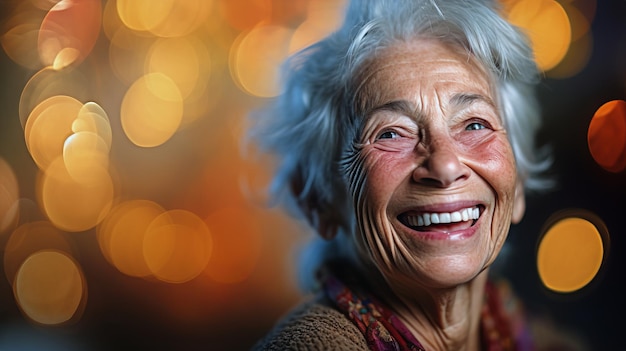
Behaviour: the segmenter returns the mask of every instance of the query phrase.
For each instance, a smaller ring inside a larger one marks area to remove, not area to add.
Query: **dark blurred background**
[[[288,55],[322,37],[338,26],[345,4],[344,0],[268,0],[102,1],[2,0],[0,4],[0,103],[0,258],[0,350],[106,350],[110,349],[181,350],[247,350],[282,314],[302,297],[296,283],[295,257],[312,234],[302,223],[262,204],[271,159],[248,159],[243,142],[247,114],[280,92],[274,81],[279,63]],[[524,222],[513,227],[496,272],[506,275],[528,314],[593,350],[620,350],[625,305],[624,270],[626,191],[626,110],[619,101],[626,99],[626,1],[562,0],[504,0],[503,13],[530,33],[544,77],[538,90],[545,120],[537,142],[551,149],[555,161],[550,173],[557,185],[547,193],[529,194]],[[541,273],[540,248],[551,224],[569,217],[587,221],[592,229],[579,229],[587,241],[563,234],[563,241],[541,253],[564,263],[557,275],[572,277],[578,285],[557,290]],[[597,114],[601,106],[616,99],[614,108]],[[597,134],[590,138],[590,126],[596,115]],[[583,269],[567,271],[579,263]]]

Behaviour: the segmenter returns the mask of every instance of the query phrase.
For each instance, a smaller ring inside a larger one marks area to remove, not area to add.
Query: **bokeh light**
[[[212,0],[170,0],[161,2],[160,6],[162,10],[162,19],[158,24],[149,30],[156,36],[165,38],[182,37],[192,34],[194,32],[209,20],[209,16],[213,10],[214,5]],[[161,17],[152,15],[154,17]]]
[[[98,226],[97,235],[100,249],[109,262],[121,272],[127,275],[137,277],[149,277],[152,273],[146,262],[144,255],[144,243],[147,229],[154,220],[166,211],[155,202],[146,200],[130,200],[119,204],[111,210],[107,216]]]
[[[109,161],[109,153],[110,147],[102,137],[95,133],[84,131],[73,134],[66,139],[63,148],[63,161],[68,174],[73,180],[79,183],[86,184],[90,183],[94,184],[101,180],[100,176],[102,172],[108,169]]]
[[[49,68],[44,68],[32,76],[22,91],[19,104],[19,115],[22,126],[24,128],[30,115],[39,113],[33,113],[34,109],[48,99],[59,96],[70,97],[78,101],[88,101],[87,91],[85,88],[88,84],[84,75],[77,70],[70,67],[59,71]]]
[[[81,269],[76,262],[65,253],[51,250],[35,252],[26,259],[17,272],[14,288],[15,296],[19,306],[27,317],[36,322],[46,325],[56,325],[68,322],[74,317],[77,312],[82,313],[81,304],[86,296],[86,286]]]
[[[330,34],[339,27],[342,19],[342,11],[338,11],[338,8],[342,8],[346,6],[347,1],[341,1],[332,2],[324,1],[312,1],[307,4],[307,18],[298,26],[293,35],[290,42],[288,52],[292,54],[322,39],[326,36]]]
[[[546,76],[555,79],[565,79],[574,76],[579,73],[588,65],[593,49],[593,37],[590,33],[586,33],[581,37],[571,43],[567,54],[560,63],[547,72],[546,71]]]
[[[71,254],[73,251],[67,236],[64,232],[57,228],[50,221],[33,221],[21,225],[12,232],[5,246],[4,251],[3,264],[6,277],[9,282],[13,284],[17,272],[22,263],[32,254],[37,251],[53,249]]]
[[[213,248],[213,238],[206,225],[197,215],[185,210],[170,210],[156,217],[147,228],[145,233],[143,250],[146,263],[155,277],[160,280],[172,283],[183,283],[195,278],[204,270],[209,261]]]
[[[124,26],[119,26],[114,29],[114,34],[110,41],[108,53],[109,55],[109,64],[115,75],[118,79],[127,84],[133,83],[145,74],[145,62],[148,50],[157,38],[145,35],[144,33],[135,32]]]
[[[94,102],[88,102],[83,105],[72,125],[72,130],[74,133],[85,132],[90,132],[95,134],[100,137],[107,147],[107,150],[110,150],[112,143],[112,131],[109,118],[107,113],[101,106]]]
[[[37,70],[43,68],[37,50],[39,33],[41,24],[48,11],[55,4],[48,0],[46,6],[32,6],[32,1],[20,1],[15,7],[13,15],[8,17],[2,27],[4,31],[0,36],[0,42],[5,53],[16,63],[28,69]]]
[[[1,234],[11,227],[16,221],[19,215],[19,209],[18,205],[19,195],[19,188],[17,179],[13,169],[4,159],[0,158],[0,234]]]
[[[280,64],[286,59],[289,49],[289,45],[293,31],[285,27],[273,25],[260,25],[247,32],[242,34],[233,46],[230,61],[230,67],[234,81],[240,85],[241,89],[252,95],[262,97],[272,97],[280,94],[279,83],[279,72]]]
[[[38,38],[39,55],[44,65],[59,69],[82,62],[91,52],[99,35],[102,15],[102,2],[98,0],[62,0],[57,2],[49,11],[42,22]]]
[[[613,100],[602,105],[595,113],[590,122],[587,135],[587,139],[589,150],[594,160],[604,169],[611,172],[622,172],[626,167],[626,101],[622,100]]]
[[[157,4],[149,0],[116,0],[117,12],[120,18],[128,28],[138,31],[149,31],[164,20],[172,6],[172,1],[164,1]]]
[[[25,126],[25,138],[28,149],[34,161],[40,169],[46,170],[54,160],[63,155],[63,148],[66,140],[72,133],[72,125],[83,105],[81,102],[71,97],[62,95],[60,96],[55,96],[45,100],[36,107],[29,116]]]
[[[514,4],[508,13],[508,20],[512,23],[524,29],[530,38],[535,57],[538,67],[542,70],[547,71],[556,66],[565,56],[568,50],[571,40],[571,28],[568,15],[563,8],[557,1],[551,0],[522,0],[512,3]]]
[[[563,79],[574,76],[580,72],[588,65],[594,46],[594,39],[591,30],[591,24],[595,16],[596,4],[596,0],[580,0],[569,2],[560,2],[568,16],[571,28],[571,42],[567,53],[563,60],[546,73],[548,77],[558,79]]]
[[[537,268],[543,284],[550,290],[561,293],[572,293],[585,287],[596,277],[608,252],[608,233],[603,223],[596,217],[584,212],[579,212],[554,218],[540,240],[537,253]]]
[[[115,194],[114,184],[111,176],[107,169],[101,168],[98,163],[91,163],[92,168],[85,170],[78,165],[74,167],[75,172],[79,172],[79,177],[73,177],[66,166],[63,158],[59,157],[53,161],[45,171],[41,173],[38,185],[40,204],[49,219],[57,227],[70,232],[80,232],[93,228],[103,220],[113,205]],[[80,161],[74,158],[73,162]]]
[[[41,66],[38,56],[32,54],[32,47],[36,47],[39,31],[38,25],[34,23],[24,23],[15,26],[3,34],[0,41],[4,50],[11,58],[14,62],[31,69],[35,69]]]
[[[183,115],[183,98],[177,85],[172,79],[161,73],[149,73],[137,80],[127,91],[121,106],[121,123],[127,137],[135,144],[142,147],[153,147],[161,145],[171,138],[178,129],[181,123]]]
[[[199,40],[194,40],[190,37],[166,39],[157,40],[152,46],[148,54],[146,68],[146,72],[153,73],[163,73],[174,81],[178,87],[183,98],[187,98],[191,94],[198,84],[199,78],[208,79],[210,72],[206,70],[201,73],[201,68],[210,68],[208,51]]]
[[[128,27],[134,30],[150,32],[156,36],[163,37],[180,37],[191,33],[207,20],[209,14],[212,8],[212,1],[200,0],[164,0],[157,3],[149,0],[117,0],[117,11],[122,22]]]

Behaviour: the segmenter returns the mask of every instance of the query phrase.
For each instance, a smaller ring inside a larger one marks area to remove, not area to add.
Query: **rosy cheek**
[[[368,197],[375,202],[381,202],[393,193],[395,188],[406,177],[407,171],[415,161],[416,157],[410,152],[387,152],[376,149],[372,149],[367,155],[364,163],[363,172],[366,178],[366,183],[365,187],[368,192]]]
[[[503,140],[500,138],[494,138],[488,142],[483,143],[474,147],[466,153],[468,158],[472,160],[483,173],[491,175],[487,179],[491,182],[495,189],[507,189],[514,186],[516,178],[516,168],[514,158],[511,147],[507,140]]]
[[[366,157],[365,168],[368,176],[375,177],[379,176],[385,179],[387,179],[400,172],[407,164],[411,163],[411,159],[416,159],[415,155],[410,151],[412,150],[406,148],[402,149],[397,149],[391,152],[390,151],[378,148],[372,148]]]

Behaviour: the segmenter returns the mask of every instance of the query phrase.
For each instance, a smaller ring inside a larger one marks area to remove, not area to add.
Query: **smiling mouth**
[[[398,220],[407,227],[417,231],[428,231],[449,232],[466,229],[472,227],[480,217],[483,209],[482,205],[478,205],[451,212],[406,212],[398,216]]]

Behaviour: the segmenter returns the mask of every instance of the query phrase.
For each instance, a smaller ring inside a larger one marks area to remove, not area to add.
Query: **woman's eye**
[[[399,135],[397,132],[391,131],[386,131],[378,135],[377,139],[379,140],[382,139],[394,139],[399,137]]]
[[[466,126],[465,130],[471,131],[474,130],[478,130],[485,129],[486,127],[486,126],[480,123],[476,122],[472,122]]]

